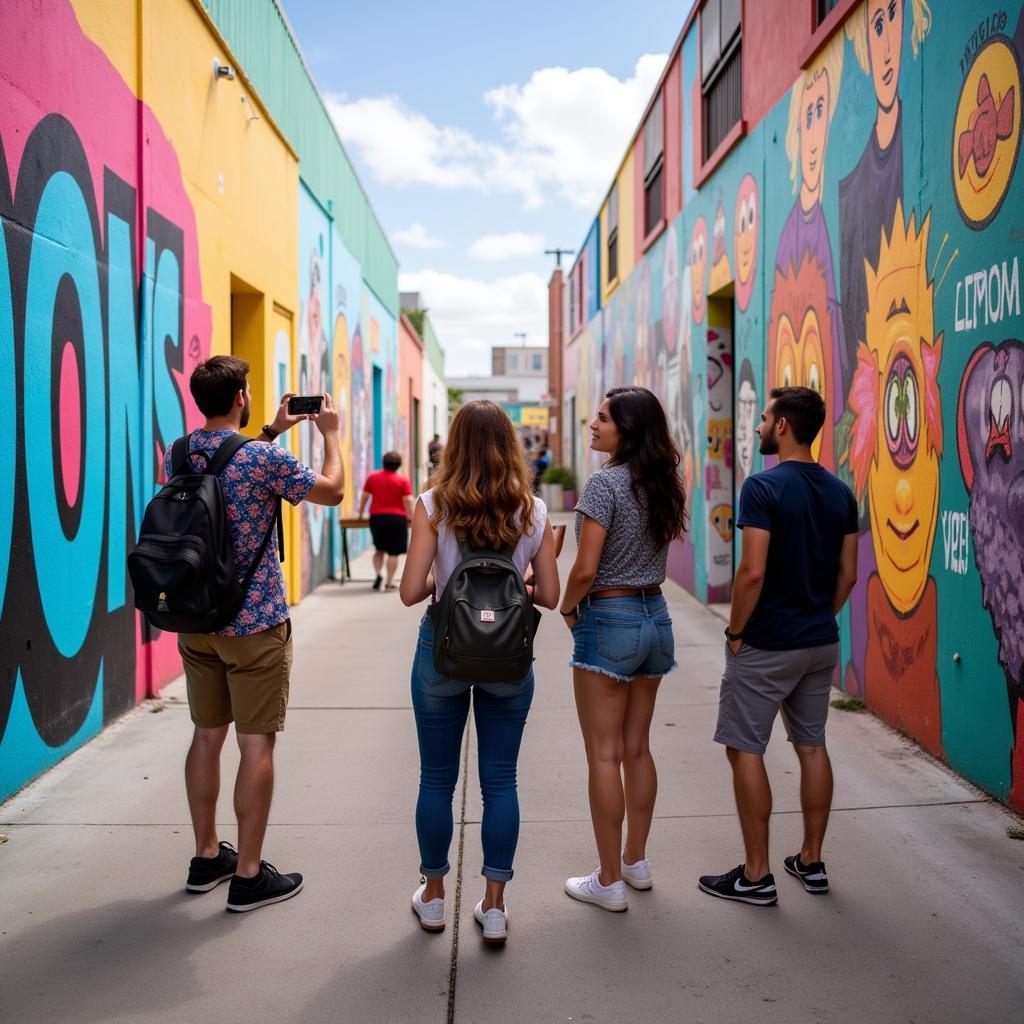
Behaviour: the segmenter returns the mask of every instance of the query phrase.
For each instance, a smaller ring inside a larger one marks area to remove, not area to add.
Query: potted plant
[[[553,464],[546,469],[541,476],[541,496],[550,511],[561,511],[564,507],[564,491],[575,492],[575,482],[571,470],[563,465]]]

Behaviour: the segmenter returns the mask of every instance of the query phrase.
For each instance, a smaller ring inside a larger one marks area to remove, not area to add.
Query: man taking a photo
[[[185,889],[203,893],[230,879],[227,909],[241,913],[288,899],[302,890],[302,874],[282,874],[260,857],[274,788],[273,752],[277,733],[284,729],[292,654],[291,626],[275,529],[264,549],[242,605],[234,620],[216,634],[180,633],[178,643],[184,666],[194,735],[185,763],[185,781],[196,846]],[[277,513],[278,499],[335,506],[343,499],[344,475],[339,446],[339,415],[330,396],[325,394],[320,412],[312,417],[324,440],[324,464],[319,474],[298,462],[286,448],[272,443],[277,436],[308,417],[287,413],[289,395],[285,395],[272,424],[264,426],[260,438],[237,450],[219,476],[238,575],[244,580]],[[207,423],[190,435],[189,460],[192,472],[200,472],[221,443],[247,426],[250,413],[249,364],[233,356],[215,356],[198,365],[190,378],[190,390]],[[233,795],[238,827],[238,850],[218,840],[215,818],[220,779],[220,754],[233,721],[241,757]],[[168,479],[172,474],[170,445],[163,464]]]
[[[742,553],[734,583],[716,740],[726,746],[746,853],[746,862],[724,875],[700,877],[699,888],[716,897],[762,906],[777,903],[777,890],[769,864],[769,821],[773,797],[762,759],[779,709],[800,765],[804,837],[800,852],[785,859],[785,869],[799,879],[808,893],[827,893],[828,880],[821,852],[832,800],[833,776],[824,738],[832,680],[840,649],[836,617],[856,581],[858,515],[852,490],[815,461],[810,448],[825,422],[826,410],[821,396],[807,387],[773,389],[758,430],[762,455],[778,455],[778,466],[748,477],[741,490],[738,526],[743,530]]]

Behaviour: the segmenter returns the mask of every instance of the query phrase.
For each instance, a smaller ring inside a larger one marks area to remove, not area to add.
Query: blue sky
[[[562,3],[470,4],[451,0],[340,5],[326,0],[281,0],[311,69],[400,262],[400,287],[421,290],[447,352],[449,375],[489,372],[489,346],[514,341],[513,332],[527,331],[530,343],[546,342],[546,284],[553,264],[543,248],[579,246],[686,16],[690,3],[653,0],[637,5],[577,0]]]

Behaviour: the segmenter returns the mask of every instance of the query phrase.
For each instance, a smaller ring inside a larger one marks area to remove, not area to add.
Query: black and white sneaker
[[[222,841],[219,845],[219,850],[217,856],[210,858],[195,857],[191,859],[185,890],[192,893],[204,893],[212,890],[222,883],[232,878],[236,868],[238,857],[237,851],[230,843]]]
[[[785,870],[801,881],[806,891],[813,894],[821,894],[828,893],[829,887],[827,874],[824,863],[820,861],[809,864],[802,864],[799,853],[784,859]]]
[[[282,874],[266,861],[261,861],[259,874],[251,879],[235,875],[230,885],[226,909],[233,912],[248,912],[258,908],[290,899],[302,891],[303,877],[300,873]]]
[[[754,905],[768,906],[777,904],[777,891],[773,875],[769,873],[759,880],[753,881],[747,878],[744,872],[745,865],[740,865],[729,872],[719,876],[709,875],[701,876],[698,881],[699,887],[708,894],[724,899],[743,902]]]

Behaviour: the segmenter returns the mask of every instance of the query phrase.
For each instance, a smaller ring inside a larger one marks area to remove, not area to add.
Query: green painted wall
[[[274,119],[300,157],[300,174],[307,187],[325,208],[329,208],[346,245],[362,266],[364,279],[391,315],[398,316],[397,260],[344,149],[281,8],[274,0],[200,0],[240,63]]]

